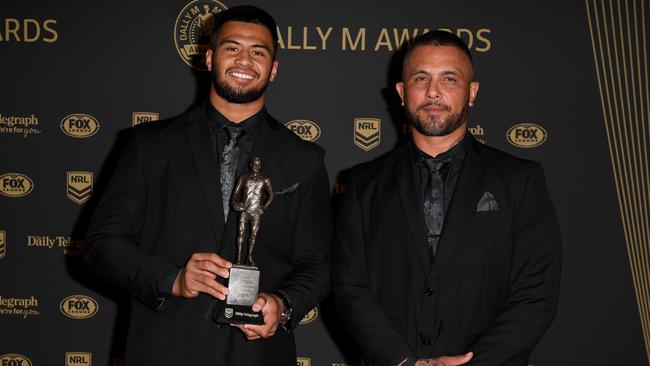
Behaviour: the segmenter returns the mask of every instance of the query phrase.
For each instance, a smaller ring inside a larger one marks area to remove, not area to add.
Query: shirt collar
[[[223,131],[223,127],[229,124],[238,125],[242,127],[246,135],[251,136],[255,136],[262,122],[268,114],[264,106],[260,111],[239,123],[235,123],[229,120],[208,101],[207,100],[205,110],[206,116],[208,120],[208,125],[212,133],[218,134]]]
[[[448,150],[444,152],[437,155],[434,159],[439,159],[443,160],[447,159],[452,161],[463,160],[465,156],[467,149],[469,145],[468,140],[469,140],[468,136],[469,132],[465,132],[467,133],[462,137],[460,141],[453,146]],[[414,161],[420,163],[424,160],[434,158],[419,149],[411,138],[412,149]]]

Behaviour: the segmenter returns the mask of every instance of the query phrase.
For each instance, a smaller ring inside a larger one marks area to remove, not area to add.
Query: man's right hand
[[[194,298],[201,292],[206,293],[221,300],[225,299],[228,292],[227,287],[216,281],[216,277],[229,278],[229,270],[232,266],[232,263],[213,253],[194,253],[175,279],[172,290],[172,294],[177,297]]]
[[[471,360],[473,356],[473,352],[468,352],[467,354],[454,356],[444,356],[433,359],[421,359],[416,362],[416,366],[452,366],[461,365],[465,364]]]

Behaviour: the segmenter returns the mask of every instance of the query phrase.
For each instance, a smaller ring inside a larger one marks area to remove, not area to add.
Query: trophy
[[[260,157],[255,157],[251,160],[250,167],[251,171],[238,179],[231,196],[231,206],[238,214],[238,229],[236,241],[236,261],[231,268],[227,284],[229,291],[223,307],[219,313],[217,321],[221,323],[238,324],[264,324],[262,312],[254,312],[251,306],[258,297],[260,272],[258,267],[254,263],[252,255],[260,225],[260,218],[272,201],[274,197],[270,179],[261,175],[262,163]],[[243,245],[247,237],[247,255],[244,262],[242,262]],[[266,202],[262,203],[263,193],[266,192]]]

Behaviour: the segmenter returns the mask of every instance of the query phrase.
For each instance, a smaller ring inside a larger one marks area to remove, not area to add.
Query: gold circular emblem
[[[12,173],[7,173],[0,175],[0,194],[9,197],[22,197],[27,195],[32,191],[34,187],[34,183],[31,178],[23,174],[14,172]]]
[[[508,142],[514,146],[522,148],[532,148],[540,146],[547,140],[548,136],[547,132],[542,126],[532,123],[520,123],[510,128],[506,133],[506,138]]]
[[[82,295],[73,295],[65,298],[60,302],[60,311],[66,316],[75,319],[87,319],[98,313],[99,305],[96,300],[88,296]]]
[[[199,70],[208,71],[204,60],[204,56],[209,46],[211,33],[214,22],[214,15],[228,8],[219,1],[211,0],[194,0],[186,5],[179,14],[176,20],[174,30],[174,38],[177,51],[184,62],[191,67]]]
[[[308,324],[314,321],[318,316],[318,309],[316,308],[314,308],[308,312],[300,321],[299,324],[301,325]]]

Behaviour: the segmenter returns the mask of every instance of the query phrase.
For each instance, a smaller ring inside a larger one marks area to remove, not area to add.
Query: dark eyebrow
[[[407,76],[410,77],[421,74],[427,75],[427,76],[431,74],[423,70],[416,70],[412,72]]]
[[[234,44],[239,46],[243,46],[242,45],[240,42],[233,40],[227,39],[225,39],[221,41],[221,45],[226,44]],[[251,45],[251,48],[261,48],[267,50],[268,52],[272,52],[270,49],[270,48],[263,44],[255,44]]]

